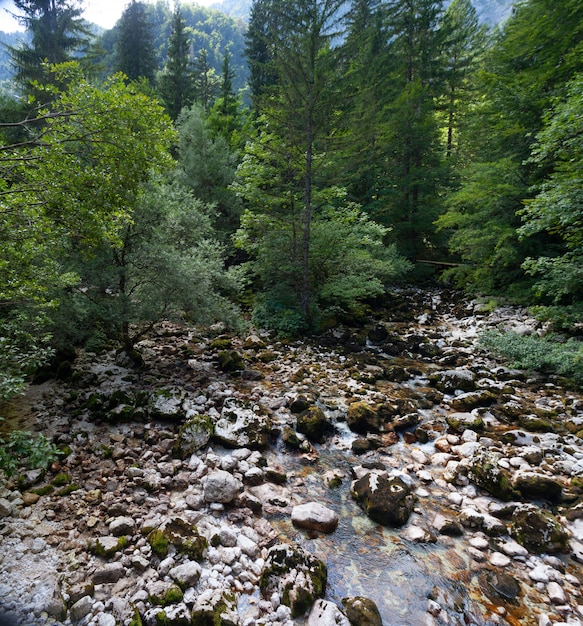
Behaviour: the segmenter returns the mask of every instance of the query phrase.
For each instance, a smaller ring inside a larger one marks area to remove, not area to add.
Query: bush
[[[45,468],[57,458],[58,452],[58,448],[47,438],[43,435],[34,436],[31,432],[17,430],[11,432],[4,441],[0,440],[0,469],[8,477],[15,475],[22,468]]]
[[[549,335],[544,337],[532,336],[523,336],[513,332],[503,333],[496,331],[487,331],[481,337],[480,341],[484,347],[508,361],[512,367],[562,375],[571,379],[579,385],[583,387],[583,343],[573,338],[562,341],[558,335]]]

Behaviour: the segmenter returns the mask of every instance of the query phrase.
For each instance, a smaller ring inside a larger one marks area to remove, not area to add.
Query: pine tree
[[[148,19],[145,4],[136,0],[132,0],[125,9],[118,24],[119,36],[116,46],[117,56],[117,69],[121,71],[131,80],[137,80],[143,77],[153,84],[157,65],[153,41],[153,34]]]
[[[215,70],[209,65],[207,50],[203,48],[199,52],[195,60],[194,69],[195,101],[202,106],[206,113],[208,113],[216,96],[218,91],[219,81],[216,76]]]
[[[240,112],[241,104],[240,99],[235,94],[233,90],[233,81],[235,74],[231,64],[231,55],[227,52],[224,56],[222,67],[222,71],[219,94],[212,107],[209,116],[209,125],[216,133],[220,134],[224,137],[231,147],[236,147],[240,142],[239,134],[242,128],[242,116]]]
[[[172,29],[168,46],[168,58],[164,69],[159,78],[159,91],[171,118],[176,120],[182,109],[193,104],[195,91],[194,76],[190,54],[190,40],[184,19],[179,6],[177,2],[172,19]]]
[[[42,93],[33,85],[34,81],[41,83],[49,83],[54,80],[54,75],[50,71],[49,66],[68,61],[81,51],[87,48],[90,34],[81,16],[83,12],[74,0],[14,0],[15,7],[22,12],[18,19],[31,35],[31,44],[22,43],[19,47],[9,47],[12,62],[16,71],[15,79],[25,94],[38,96]]]
[[[435,238],[433,223],[439,213],[439,188],[442,181],[442,156],[436,113],[436,100],[441,93],[443,78],[442,55],[443,37],[439,28],[443,2],[428,0],[391,0],[387,5],[389,51],[387,71],[393,92],[390,96],[387,140],[389,148],[387,178],[385,223],[392,226],[395,240],[408,257],[415,258],[428,253]]]

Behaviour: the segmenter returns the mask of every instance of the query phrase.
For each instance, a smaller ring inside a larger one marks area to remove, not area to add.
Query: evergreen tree
[[[446,118],[447,137],[446,150],[447,157],[452,157],[458,148],[457,132],[461,124],[461,119],[471,107],[478,95],[475,77],[485,53],[488,40],[488,28],[479,23],[477,13],[470,0],[453,0],[446,10],[443,19],[442,27],[445,31],[445,41],[444,51],[446,92],[443,97],[443,107]]]
[[[277,79],[277,75],[273,66],[273,30],[275,26],[275,10],[276,2],[272,0],[254,0],[251,8],[248,27],[245,37],[245,54],[250,73],[249,82],[254,110],[258,112],[260,99],[266,88],[274,85]]]
[[[375,219],[379,219],[380,209],[383,204],[382,192],[385,187],[386,163],[386,114],[388,99],[388,82],[385,77],[387,57],[386,29],[380,0],[354,0],[346,16],[346,36],[342,53],[343,114],[345,139],[341,155],[342,163],[342,175],[351,198],[362,206],[365,211]]]
[[[431,253],[435,238],[433,223],[440,211],[439,200],[444,178],[442,170],[442,151],[436,114],[436,100],[442,94],[443,76],[442,56],[443,34],[439,27],[443,3],[430,0],[391,0],[387,5],[389,51],[387,73],[392,89],[388,110],[387,142],[388,146],[385,200],[386,212],[382,222],[392,226],[395,240],[410,259]]]
[[[176,120],[182,109],[191,105],[194,101],[194,74],[190,55],[191,51],[190,40],[184,19],[181,12],[179,3],[177,2],[172,19],[172,30],[169,41],[167,61],[165,67],[158,80],[158,89],[171,119]]]
[[[219,84],[219,80],[217,79],[215,70],[209,65],[207,49],[202,48],[199,52],[195,60],[194,72],[195,90],[195,101],[202,106],[206,113],[208,113],[218,92]]]
[[[530,0],[517,5],[485,60],[480,87],[482,97],[469,116],[464,142],[473,161],[461,172],[461,188],[448,199],[448,210],[439,220],[439,227],[453,231],[450,241],[451,249],[460,255],[464,263],[450,274],[461,284],[490,292],[497,291],[516,297],[526,298],[533,280],[526,275],[522,266],[526,258],[552,257],[556,255],[557,240],[544,229],[529,229],[530,237],[520,239],[517,232],[521,225],[520,212],[540,189],[540,185],[552,171],[552,161],[545,160],[539,163],[531,158],[534,137],[542,130],[546,111],[551,111],[553,98],[564,97],[568,81],[583,69],[583,7],[575,0],[558,3],[550,0]]]
[[[239,147],[241,142],[240,133],[242,126],[242,116],[240,112],[241,104],[240,99],[234,94],[233,87],[234,71],[231,64],[231,55],[228,53],[224,56],[219,94],[212,107],[209,116],[209,125],[215,132],[222,135],[227,141],[231,147]]]
[[[118,23],[118,39],[116,44],[117,60],[117,69],[122,72],[131,80],[146,79],[153,84],[157,65],[153,41],[153,33],[147,15],[145,3],[135,0],[131,0],[125,9]]]
[[[83,11],[76,0],[14,0],[14,6],[23,13],[17,18],[31,35],[31,44],[23,43],[17,47],[9,47],[12,62],[16,71],[15,78],[24,93],[30,95],[41,96],[33,84],[35,80],[41,83],[54,82],[55,78],[48,70],[49,66],[69,61],[80,52],[87,49],[90,34],[82,17]]]

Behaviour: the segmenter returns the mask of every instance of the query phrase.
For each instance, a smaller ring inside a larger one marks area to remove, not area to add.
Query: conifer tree
[[[207,114],[210,109],[218,91],[219,81],[214,70],[209,63],[207,50],[202,47],[196,57],[194,67],[195,101],[202,106]]]
[[[82,8],[76,0],[14,0],[14,6],[22,12],[17,18],[31,35],[31,44],[23,43],[16,47],[9,47],[13,65],[16,71],[15,79],[25,94],[39,96],[39,91],[33,86],[33,82],[45,83],[54,81],[54,76],[48,71],[49,66],[69,61],[77,54],[87,48],[90,34],[82,17]]]
[[[126,7],[118,24],[119,36],[116,46],[117,56],[117,69],[121,71],[131,80],[137,80],[143,77],[153,84],[157,65],[153,41],[153,33],[149,23],[145,3],[136,0],[132,0]]]
[[[176,120],[182,109],[193,105],[195,88],[194,81],[194,75],[190,53],[190,40],[184,19],[181,12],[179,3],[176,4],[172,19],[172,29],[168,46],[168,58],[164,69],[159,78],[159,91],[171,118]]]

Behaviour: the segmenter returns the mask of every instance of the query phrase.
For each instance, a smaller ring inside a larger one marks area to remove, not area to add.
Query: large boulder
[[[349,428],[354,432],[360,434],[366,434],[369,432],[379,432],[382,424],[377,410],[361,400],[350,404],[348,408],[346,421]]]
[[[560,481],[553,477],[534,471],[518,471],[514,476],[512,480],[512,484],[515,490],[521,494],[521,496],[527,499],[544,499],[554,503],[558,503],[562,497],[563,491],[563,486]]]
[[[263,595],[268,598],[275,592],[279,594],[282,603],[290,608],[294,618],[305,615],[312,607],[317,599],[323,597],[325,592],[327,579],[327,569],[325,564],[299,546],[287,544],[279,544],[274,546],[269,550],[260,579],[260,588]]]
[[[476,375],[469,369],[461,369],[447,370],[430,375],[430,382],[439,390],[445,393],[452,394],[459,390],[467,392],[476,390]]]
[[[382,619],[379,611],[375,603],[371,600],[367,598],[359,596],[346,597],[341,600],[346,614],[352,626],[382,626]]]
[[[185,393],[180,389],[172,387],[158,389],[154,392],[150,400],[149,412],[151,418],[175,422],[182,422],[186,415],[186,411],[184,407]]]
[[[515,540],[531,552],[536,554],[549,553],[547,554],[563,553],[568,551],[569,539],[568,532],[552,514],[532,504],[520,504],[514,511],[511,518],[510,533]]]
[[[208,546],[206,538],[200,534],[196,526],[181,518],[175,517],[167,520],[159,527],[153,530],[148,534],[147,539],[154,553],[161,558],[167,556],[169,545],[173,545],[177,552],[184,554],[195,560],[201,560],[204,552]]]
[[[516,497],[509,472],[498,464],[502,456],[487,450],[481,450],[471,460],[468,469],[468,476],[471,481],[492,495],[502,500],[507,501]]]
[[[215,423],[214,439],[226,447],[237,448],[265,449],[268,445],[269,436],[271,425],[269,418],[257,405],[253,406],[238,399],[230,398],[225,401],[219,420]]]
[[[323,443],[327,436],[333,432],[333,427],[320,407],[312,406],[301,412],[297,417],[297,431],[305,435],[311,442],[318,443]]]
[[[390,527],[400,527],[406,524],[412,512],[416,499],[410,487],[398,476],[389,477],[385,471],[370,471],[352,483],[351,494],[372,520],[380,524]]]
[[[215,426],[213,420],[207,415],[195,415],[186,420],[180,429],[173,450],[174,455],[183,459],[189,457],[193,454],[207,445],[215,431]]]

